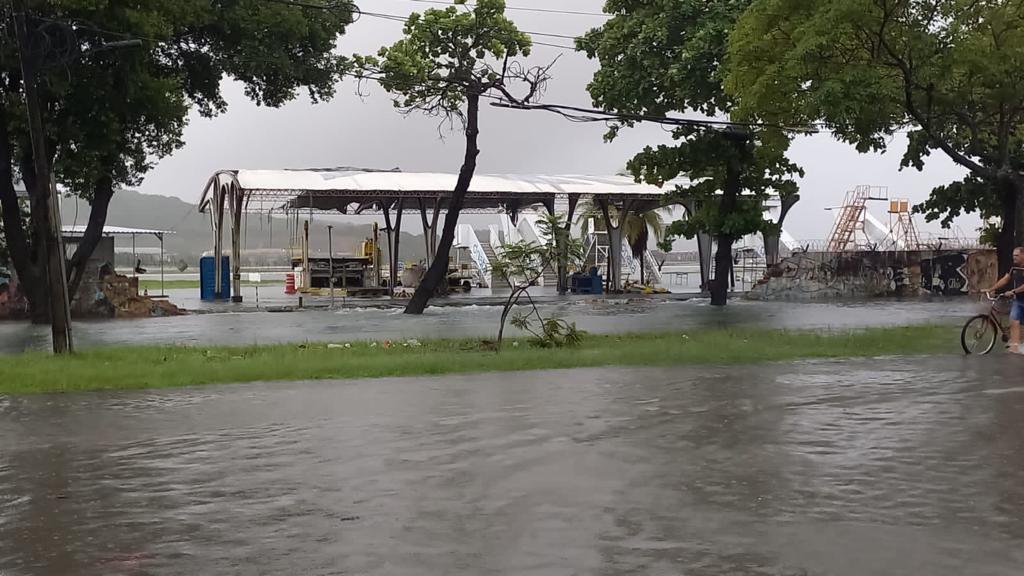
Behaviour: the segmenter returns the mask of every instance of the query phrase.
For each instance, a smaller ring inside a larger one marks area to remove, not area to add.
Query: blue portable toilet
[[[595,266],[590,268],[590,294],[601,295],[603,292],[603,277],[599,273],[598,268]]]
[[[603,279],[599,273],[597,267],[591,267],[588,274],[577,273],[572,275],[570,279],[570,288],[573,293],[582,294],[591,294],[600,295],[603,291]]]
[[[230,298],[231,294],[230,272],[229,257],[222,255],[221,262],[221,294],[215,293],[216,261],[215,256],[203,256],[200,260],[200,284],[201,300],[205,301],[226,300]]]

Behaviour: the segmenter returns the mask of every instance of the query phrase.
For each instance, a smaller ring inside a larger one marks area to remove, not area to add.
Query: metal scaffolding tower
[[[921,241],[912,216],[909,200],[905,199],[895,199],[889,201],[890,230],[889,234],[892,242],[892,249],[900,251],[913,251],[921,248]]]
[[[847,193],[843,205],[839,208],[840,212],[829,238],[826,249],[830,252],[839,252],[856,249],[856,237],[858,232],[865,237],[865,219],[867,215],[866,203],[870,200],[888,200],[888,192],[885,188],[862,185]]]

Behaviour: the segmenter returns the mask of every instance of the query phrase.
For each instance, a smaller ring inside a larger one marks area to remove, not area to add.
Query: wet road
[[[336,311],[316,310],[283,313],[255,312],[232,314],[202,314],[183,317],[75,323],[76,343],[81,347],[114,345],[158,344],[240,345],[308,341],[337,341],[361,339],[450,337],[492,337],[496,332],[500,309],[492,306],[431,308],[421,317],[406,316],[398,310],[348,308]],[[838,304],[735,301],[723,310],[711,307],[707,300],[665,301],[634,298],[622,299],[577,300],[540,307],[544,315],[554,314],[575,322],[583,329],[595,333],[670,330],[731,326],[781,328],[861,327],[937,322],[960,322],[979,310],[979,303],[966,298],[897,301],[879,300]],[[49,348],[49,327],[0,321],[0,354]]]
[[[1024,560],[1024,363],[1014,356],[802,363],[753,367],[652,370],[605,369],[446,378],[228,386],[155,392],[0,398],[0,570],[6,576],[51,575],[291,574],[476,575],[484,574],[944,576],[1018,575]]]

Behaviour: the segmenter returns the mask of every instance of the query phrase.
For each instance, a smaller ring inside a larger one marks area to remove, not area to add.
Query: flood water
[[[289,574],[472,575],[488,574],[942,576],[1019,575],[1024,559],[1024,361],[1017,357],[951,357],[791,363],[733,368],[607,369],[366,381],[239,385],[165,391],[0,398],[0,571],[4,576],[55,575]]]
[[[365,339],[492,337],[496,332],[501,309],[494,306],[431,307],[420,317],[404,315],[400,309],[366,309],[350,302],[346,308],[332,311],[324,309],[289,312],[260,312],[201,314],[180,317],[133,320],[75,322],[74,329],[78,347],[148,344],[239,345],[311,341],[337,341]],[[681,330],[728,326],[779,328],[848,328],[938,322],[959,322],[979,310],[979,303],[967,298],[895,301],[877,300],[838,304],[734,301],[724,308],[711,307],[707,300],[670,301],[639,298],[616,298],[608,299],[578,299],[540,306],[543,314],[563,317],[594,333]],[[49,348],[49,327],[8,322],[0,324],[0,354]]]

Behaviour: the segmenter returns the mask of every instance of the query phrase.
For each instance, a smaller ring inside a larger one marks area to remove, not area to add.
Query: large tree
[[[727,85],[730,93],[740,98],[744,115],[772,122],[801,123],[822,122],[842,140],[856,145],[861,152],[885,150],[898,131],[910,131],[902,166],[923,169],[928,155],[937,150],[970,172],[963,181],[937,188],[923,208],[931,219],[944,218],[946,223],[961,212],[978,212],[1003,218],[998,240],[1001,269],[1008,268],[1013,244],[1024,241],[1021,213],[1024,203],[1024,133],[1021,122],[1024,111],[1024,0],[980,1],[946,0],[755,0],[730,37]]]
[[[85,198],[91,206],[84,237],[67,264],[72,294],[102,233],[109,204],[118,187],[137,185],[158,159],[179,148],[190,109],[209,117],[227,109],[220,87],[227,76],[243,83],[248,96],[261,105],[278,106],[292,99],[303,86],[314,100],[330,97],[345,61],[333,54],[337,37],[353,19],[353,8],[347,3],[323,0],[178,0],[162,2],[129,2],[122,0],[52,0],[26,3],[29,50],[20,55],[12,41],[0,45],[0,208],[3,218],[3,231],[11,261],[25,290],[34,320],[44,320],[49,316],[44,254],[40,248],[47,215],[35,207],[44,205],[49,183],[37,180],[25,118],[24,87],[19,57],[32,58],[41,66],[40,96],[42,101],[47,153],[58,184],[69,193]],[[31,225],[23,225],[14,183],[23,180],[30,196]],[[116,48],[118,43],[133,39],[141,40],[141,46]],[[11,11],[4,2],[3,23],[9,26]]]
[[[511,101],[525,103],[539,92],[546,78],[547,68],[526,69],[513,59],[530,54],[531,41],[505,14],[505,0],[479,0],[469,8],[464,0],[453,0],[453,6],[442,9],[432,9],[410,15],[405,24],[404,37],[388,47],[382,47],[376,56],[355,56],[362,78],[375,80],[386,90],[395,95],[394,105],[406,112],[416,111],[440,118],[446,122],[459,121],[466,137],[462,163],[452,195],[447,200],[444,226],[431,263],[405,310],[408,314],[421,314],[435,293],[447,290],[448,261],[460,213],[475,172],[478,154],[479,116],[481,100],[489,95],[500,95]],[[508,90],[507,83],[512,77],[525,81],[530,89],[524,98],[515,98]]]
[[[731,114],[737,102],[723,89],[721,64],[724,59],[727,38],[748,0],[608,0],[604,10],[612,16],[604,25],[587,33],[578,43],[589,57],[598,59],[600,66],[588,88],[596,106],[627,116],[622,124],[629,125],[636,116],[664,117],[672,112],[687,113],[697,112],[712,117]],[[789,141],[783,132],[728,125],[689,125],[674,128],[672,135],[677,144],[646,148],[628,163],[629,171],[637,178],[660,186],[682,174],[693,182],[670,191],[666,203],[686,202],[693,209],[686,220],[670,226],[670,231],[691,238],[699,233],[708,233],[716,238],[715,276],[708,286],[714,305],[727,304],[733,242],[745,235],[764,230],[769,223],[763,218],[763,201],[772,191],[787,196],[796,194],[796,185],[790,177],[800,171],[784,157]],[[613,127],[607,137],[614,138],[619,127]]]

